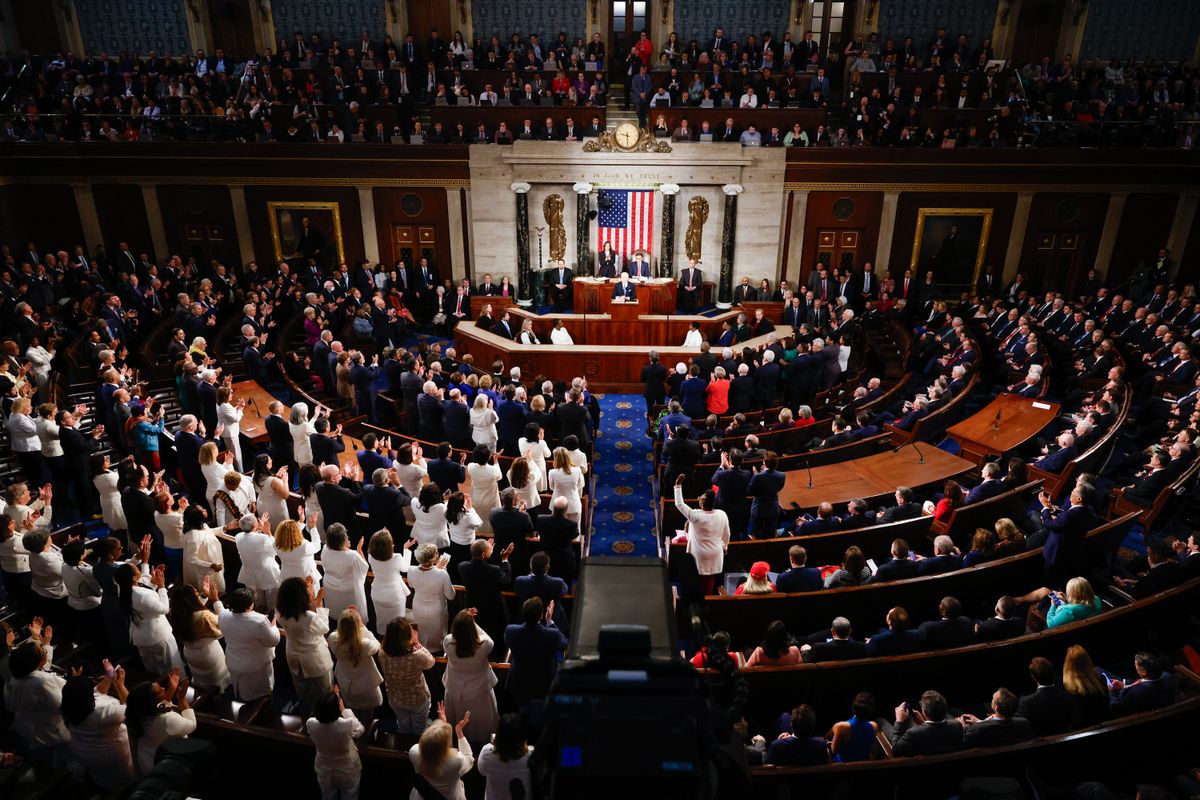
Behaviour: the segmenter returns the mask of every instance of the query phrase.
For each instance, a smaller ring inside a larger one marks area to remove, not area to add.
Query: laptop
[[[699,136],[699,142],[710,142],[714,141],[714,137],[712,133],[700,133]]]
[[[350,135],[349,139],[351,142],[355,142],[360,143],[365,142],[365,137],[361,134],[355,133]]]
[[[702,108],[714,108],[714,102],[712,98],[702,99],[700,106]]]
[[[361,64],[361,68],[365,70],[372,70],[376,69],[375,61],[372,59],[364,59]]]
[[[436,97],[434,101],[434,106],[448,106],[448,99],[445,97]]]
[[[410,135],[408,138],[409,144],[416,145],[422,145],[426,143],[424,137],[417,135]]]
[[[598,68],[597,63],[592,61],[586,61],[584,67],[584,72],[596,72]]]
[[[508,99],[502,98],[498,98],[496,105],[498,107],[512,107],[512,101]]]

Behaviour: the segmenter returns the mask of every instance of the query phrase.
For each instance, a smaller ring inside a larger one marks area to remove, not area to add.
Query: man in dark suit
[[[756,470],[747,491],[752,498],[751,513],[751,535],[755,538],[772,538],[776,533],[780,511],[778,497],[786,482],[784,474],[776,469],[778,461],[777,455],[770,451],[764,459],[763,467]]]
[[[248,339],[242,354],[244,362],[251,378],[264,388],[273,383],[268,366],[274,357],[274,353],[261,354],[259,348],[260,341],[258,336],[253,336]]]
[[[976,628],[976,639],[980,642],[998,641],[1022,635],[1026,632],[1026,622],[1024,614],[1017,614],[1017,604],[1014,598],[1004,594],[997,600],[994,616],[979,622]]]
[[[777,361],[775,352],[771,350],[765,350],[762,355],[763,361],[754,372],[752,377],[754,388],[753,406],[757,409],[767,409],[775,406],[778,398],[778,390],[781,374],[781,367]]]
[[[728,394],[729,413],[745,413],[750,411],[754,405],[755,387],[755,380],[749,375],[750,367],[747,363],[738,364],[736,374],[732,377]]]
[[[510,340],[516,340],[517,332],[511,319],[511,314],[505,310],[499,322],[491,328],[490,332],[498,335]]]
[[[470,411],[459,389],[451,389],[446,399],[443,403],[443,423],[446,439],[451,446],[464,450],[471,450],[474,446],[471,434]]]
[[[921,514],[921,506],[913,501],[915,496],[911,488],[904,486],[898,486],[895,495],[897,505],[883,509],[879,513],[876,518],[877,523],[886,523],[915,518]]]
[[[423,385],[421,394],[417,398],[417,408],[420,430],[424,438],[429,440],[440,441],[446,437],[443,426],[443,409],[442,400],[443,390],[438,388],[435,382],[428,379]]]
[[[1135,580],[1119,577],[1115,579],[1118,584],[1124,587],[1129,594],[1136,599],[1142,599],[1175,587],[1182,583],[1186,577],[1184,570],[1176,558],[1172,547],[1162,539],[1152,541],[1148,546],[1146,559],[1149,567],[1145,574]]]
[[[287,420],[282,416],[283,404],[277,400],[273,400],[268,407],[268,416],[263,420],[269,437],[269,445],[268,452],[271,458],[273,469],[278,470],[283,467],[290,467],[294,460],[293,449],[293,441]]]
[[[797,519],[793,535],[800,536],[809,536],[833,532],[840,528],[840,519],[834,515],[832,505],[827,502],[821,502],[818,507],[816,517],[806,515]]]
[[[78,421],[74,413],[64,410],[58,412],[59,438],[63,453],[62,461],[64,473],[68,476],[76,508],[85,520],[97,510],[91,489],[89,462],[92,454],[100,448],[99,438],[104,434],[104,425],[96,425],[90,433],[81,432],[77,427]],[[63,510],[70,505],[70,498],[64,496],[59,498],[59,509]],[[61,511],[54,513],[55,521],[61,518]]]
[[[703,279],[702,272],[697,268],[697,259],[689,259],[688,266],[681,272],[678,283],[678,305],[680,312],[687,314],[694,313],[699,306],[701,301],[703,288]]]
[[[393,536],[394,546],[397,550],[401,549],[409,537],[409,529],[406,523],[404,510],[410,506],[412,498],[400,484],[399,478],[395,469],[386,470],[378,469],[371,474],[369,483],[363,486],[362,491],[371,532],[386,529]]]
[[[752,472],[742,468],[744,453],[739,449],[735,448],[720,454],[721,466],[715,471],[712,481],[717,488],[716,501],[716,508],[725,512],[729,519],[731,535],[735,538],[739,538],[745,535],[749,526],[750,518],[749,486],[752,479]]]
[[[898,606],[889,610],[886,616],[886,627],[870,637],[867,643],[867,655],[873,657],[908,654],[920,651],[922,646],[918,634],[910,628],[910,619],[905,609]]]
[[[345,444],[342,438],[340,424],[335,430],[331,431],[328,417],[320,416],[313,422],[314,432],[309,436],[313,459],[313,463],[318,466],[330,465],[339,466],[338,454],[344,452]]]
[[[494,540],[478,539],[470,547],[471,559],[458,565],[459,575],[465,589],[464,606],[476,610],[475,621],[493,640],[495,644],[492,654],[493,659],[502,659],[506,649],[504,642],[504,630],[508,623],[508,608],[500,593],[501,587],[511,585],[512,576],[509,558],[514,548],[511,542],[501,551],[499,566],[489,562],[493,554]]]
[[[960,751],[963,747],[963,732],[961,723],[957,719],[947,718],[947,704],[945,698],[937,691],[926,691],[921,698],[919,715],[909,710],[908,703],[903,703],[895,709],[895,724],[891,738],[894,755],[902,757],[924,755],[935,755]]]
[[[581,448],[586,448],[591,444],[590,423],[590,415],[587,407],[583,404],[582,395],[578,390],[572,389],[568,394],[565,402],[559,403],[556,408],[555,415],[557,417],[560,439],[564,439],[568,436],[573,435],[578,439]]]
[[[165,552],[163,544],[163,535],[155,523],[154,517],[155,509],[154,497],[158,481],[157,475],[151,476],[144,466],[138,465],[132,483],[121,492],[121,501],[128,527],[127,531],[133,532],[139,541],[146,533],[152,536],[151,560],[154,565],[165,563]],[[60,426],[60,434],[64,426]]]
[[[215,431],[218,425],[217,412],[217,398],[216,373],[212,370],[206,370],[201,371],[201,379],[196,389],[201,415],[201,419],[204,423],[206,430]]]
[[[437,445],[437,457],[428,461],[427,468],[429,479],[441,489],[453,493],[459,491],[459,485],[466,480],[465,468],[461,462],[454,460],[451,442],[443,441]]]
[[[579,537],[579,527],[577,522],[567,517],[568,502],[566,498],[560,496],[551,503],[551,513],[538,515],[536,522],[536,531],[541,543],[539,547],[549,557],[554,573],[568,585],[575,581],[578,573],[577,541]],[[565,614],[559,617],[560,624],[565,624]]]
[[[354,547],[361,537],[357,521],[357,511],[363,495],[361,483],[361,470],[355,465],[350,465],[346,471],[340,468],[335,464],[322,465],[321,473],[322,480],[315,489],[321,512],[321,519],[326,528],[333,524],[340,524],[344,526]]]
[[[781,593],[787,593],[817,591],[823,588],[820,568],[806,566],[807,554],[805,548],[799,545],[793,545],[788,550],[790,568],[777,576],[776,585],[776,590]]]
[[[897,538],[892,543],[890,560],[879,565],[874,575],[868,579],[867,583],[881,583],[915,577],[918,573],[919,563],[911,558],[911,552],[908,544],[903,538]]]
[[[665,366],[660,361],[657,350],[650,350],[649,355],[649,363],[642,367],[640,378],[644,386],[643,394],[648,413],[652,412],[654,405],[664,403],[666,396],[666,387],[667,371]]]
[[[564,260],[559,259],[557,265],[550,273],[551,281],[551,297],[556,311],[560,313],[571,310],[573,299],[573,286],[574,274],[572,270],[567,267]]]
[[[535,596],[524,601],[521,608],[522,624],[508,625],[504,632],[504,644],[508,647],[510,668],[505,686],[519,707],[523,708],[543,700],[548,692],[558,665],[559,654],[565,651],[569,642],[552,620],[554,605],[546,606],[540,598]]]
[[[1039,493],[1039,501],[1042,505],[1041,518],[1047,534],[1043,547],[1044,566],[1048,585],[1054,587],[1065,585],[1067,580],[1080,574],[1084,567],[1083,543],[1088,532],[1099,523],[1099,519],[1079,488],[1075,486],[1070,495],[1071,507],[1064,510],[1053,506],[1049,494],[1044,491]]]
[[[1138,473],[1136,483],[1121,490],[1125,499],[1134,504],[1146,508],[1152,505],[1160,492],[1167,488],[1172,482],[1172,476],[1170,471],[1166,469],[1170,460],[1169,452],[1158,449],[1152,454],[1148,468]]]
[[[611,297],[615,300],[619,298],[625,302],[635,302],[637,298],[636,286],[629,280],[630,276],[628,272],[622,272],[619,282],[614,285]]]
[[[829,639],[801,646],[802,656],[805,663],[816,663],[863,658],[866,654],[866,645],[859,641],[851,640],[851,625],[848,619],[838,616],[832,622]]]
[[[528,512],[519,506],[516,490],[510,487],[500,491],[500,505],[489,512],[489,521],[493,531],[494,541],[503,551],[511,545],[510,560],[516,563],[518,569],[522,569],[529,561],[526,538],[534,533],[534,524]]]
[[[934,541],[934,554],[930,557],[922,559],[918,562],[917,574],[923,576],[943,574],[962,568],[962,557],[950,537],[946,535],[938,535]]]
[[[1028,721],[1034,735],[1041,737],[1064,733],[1068,730],[1075,703],[1072,696],[1056,683],[1056,674],[1053,664],[1041,656],[1033,658],[1030,664],[1030,675],[1036,687],[1035,691],[1020,698],[1016,713]]]
[[[986,462],[981,469],[982,481],[968,492],[963,504],[967,505],[989,499],[1003,493],[1006,487],[1001,479],[1001,470],[998,462]]]
[[[954,597],[946,596],[939,604],[940,619],[922,623],[917,630],[923,644],[928,649],[939,649],[957,647],[972,643],[975,637],[975,621],[962,614],[962,603]]]
[[[1110,688],[1112,693],[1111,708],[1113,715],[1117,717],[1162,708],[1168,705],[1174,700],[1176,687],[1171,675],[1165,671],[1158,656],[1149,652],[1140,652],[1135,655],[1134,664],[1139,679],[1129,683],[1119,680],[1112,681]]]
[[[1016,695],[1002,686],[993,695],[991,703],[992,714],[985,719],[980,719],[970,714],[964,714],[959,718],[963,726],[963,747],[1005,746],[1027,741],[1035,736],[1029,720],[1018,715],[1019,701]]]
[[[522,435],[529,418],[529,411],[526,405],[517,400],[515,388],[511,384],[505,387],[503,398],[496,409],[498,441],[496,446],[504,453],[514,457],[520,454],[517,451],[518,442]]]
[[[1069,431],[1059,434],[1056,440],[1057,448],[1034,463],[1033,466],[1043,471],[1054,474],[1061,472],[1066,466],[1077,454],[1077,449],[1075,445],[1075,435]]]

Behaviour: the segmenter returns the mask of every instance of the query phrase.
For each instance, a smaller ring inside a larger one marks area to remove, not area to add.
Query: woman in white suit
[[[216,492],[224,489],[224,474],[232,470],[228,463],[232,458],[232,454],[227,452],[223,454],[219,452],[217,445],[213,442],[207,442],[200,447],[198,459],[206,484],[205,494],[207,503],[211,509],[214,505],[214,500]]]
[[[497,703],[493,688],[498,681],[489,663],[489,657],[494,643],[490,636],[475,623],[475,609],[464,609],[456,615],[449,635],[445,637],[443,644],[447,660],[443,681],[445,692],[446,713],[452,718],[471,713],[465,730],[466,738],[485,742],[494,732],[498,718]]]
[[[689,508],[684,501],[682,483],[686,476],[680,475],[676,480],[674,494],[676,506],[687,522],[687,552],[695,558],[706,594],[714,594],[716,577],[723,571],[723,560],[729,544],[731,532],[727,512],[715,508],[715,493],[711,490],[707,491],[700,497],[700,509]]]
[[[207,514],[201,506],[190,505],[183,511],[183,538],[184,552],[183,565],[184,581],[195,589],[202,589],[204,578],[211,578],[219,594],[225,587],[223,556],[220,540],[216,537],[217,530],[206,526]]]
[[[350,709],[345,707],[339,691],[336,687],[333,691],[325,692],[316,702],[312,717],[306,719],[305,728],[313,742],[316,752],[314,767],[323,798],[334,800],[341,798],[352,800],[358,796],[362,768],[359,752],[353,741],[362,736],[366,729]]]
[[[236,698],[246,702],[270,695],[273,689],[274,672],[273,663],[276,648],[280,640],[279,630],[272,619],[253,610],[254,592],[248,588],[240,588],[228,593],[227,607],[218,614],[218,623],[224,635],[226,647],[226,661]]]
[[[276,550],[268,516],[264,514],[256,518],[251,515],[244,516],[240,523],[240,530],[235,536],[235,544],[241,564],[237,581],[250,590],[255,601],[265,612],[270,613],[274,608],[276,595],[281,581],[281,571],[276,558]]]
[[[285,520],[277,525],[274,534],[275,549],[281,565],[280,576],[283,581],[295,577],[312,579],[314,585],[321,587],[321,576],[314,557],[321,549],[321,541],[315,530],[310,526],[303,525],[305,519],[297,520]],[[312,526],[316,524],[317,516],[315,513],[311,519]]]
[[[313,456],[309,436],[316,431],[309,419],[309,410],[307,404],[299,402],[292,406],[289,422],[289,428],[293,442],[293,453],[298,468],[313,464]]]
[[[418,626],[421,644],[432,652],[441,652],[447,627],[448,601],[455,598],[455,590],[445,566],[449,561],[449,554],[440,556],[437,546],[426,544],[417,549],[418,569],[409,571],[409,583],[414,594],[411,619]]]
[[[90,463],[93,483],[98,493],[103,523],[112,531],[125,530],[127,526],[118,485],[118,472],[111,468],[111,462],[108,454],[96,454],[91,456]]]
[[[223,427],[221,436],[227,450],[234,454],[234,467],[237,471],[241,471],[245,468],[240,445],[240,422],[244,414],[245,399],[234,399],[232,386],[224,385],[217,389],[217,420]]]
[[[376,621],[375,629],[381,635],[385,634],[389,622],[396,617],[407,617],[406,601],[411,592],[403,574],[410,572],[412,549],[417,542],[412,538],[407,539],[399,555],[395,553],[393,537],[385,528],[374,533],[368,546],[368,561],[373,577],[370,596],[375,609]]]
[[[276,614],[277,621],[286,641],[286,659],[300,703],[302,713],[309,713],[321,695],[330,690],[333,664],[328,645],[325,638],[329,632],[329,610],[323,607],[324,590],[315,590],[316,583],[305,578],[293,577],[283,581],[279,592]]]
[[[518,441],[518,449],[521,455],[528,457],[536,469],[539,476],[537,487],[539,492],[549,491],[546,460],[552,456],[551,450],[545,441],[545,432],[539,425],[532,423],[527,425],[523,436]],[[530,504],[530,509],[538,504]]]
[[[360,720],[370,721],[375,710],[384,702],[381,687],[383,679],[376,663],[376,656],[380,649],[379,642],[366,628],[358,611],[354,609],[346,609],[338,618],[337,629],[327,637],[329,648],[336,660],[334,674],[340,695],[345,703]]]
[[[323,585],[326,590],[325,603],[332,617],[339,617],[344,610],[352,606],[365,614],[367,607],[365,580],[369,567],[362,553],[363,539],[359,540],[356,549],[349,548],[349,538],[344,525],[336,523],[327,527],[325,547],[322,551],[321,564],[323,572]]]
[[[130,561],[118,566],[114,574],[114,582],[117,588],[119,602],[130,622],[130,636],[132,644],[137,648],[143,664],[151,674],[162,675],[174,668],[184,666],[167,616],[170,608],[165,582],[165,567],[161,564],[148,573],[148,586],[141,583],[143,575],[138,563]]]

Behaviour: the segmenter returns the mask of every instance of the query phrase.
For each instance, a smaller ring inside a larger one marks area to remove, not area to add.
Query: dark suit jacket
[[[879,583],[904,579],[917,576],[919,569],[919,563],[908,559],[897,559],[893,558],[888,561],[878,565],[877,572],[866,582],[871,583]]]
[[[310,445],[313,456],[313,464],[318,466],[339,464],[338,454],[345,450],[344,441],[339,437],[335,438],[322,433],[311,433],[310,438]]]
[[[275,469],[291,464],[294,459],[293,448],[293,441],[288,423],[282,416],[268,414],[264,422],[270,440],[269,452]],[[178,436],[176,440],[178,446]]]
[[[1040,686],[1033,693],[1020,697],[1017,715],[1028,720],[1034,735],[1047,736],[1067,732],[1074,707],[1074,701],[1071,695],[1059,686]]]
[[[876,521],[879,523],[886,523],[916,518],[921,514],[921,506],[915,502],[910,502],[902,505],[895,506],[885,509],[877,515]]]
[[[1167,561],[1152,568],[1132,586],[1126,591],[1136,599],[1141,599],[1177,586],[1186,579],[1182,566],[1176,561]]]
[[[800,567],[798,568],[791,568],[778,575],[776,582],[776,590],[781,593],[818,591],[823,588],[823,583],[820,569],[813,567]]]
[[[1011,719],[985,719],[964,728],[963,735],[963,747],[1001,746],[1019,743],[1032,739],[1034,735],[1030,722],[1026,719],[1018,716]]]
[[[500,563],[500,554],[510,543],[514,545],[514,550],[509,560],[520,570],[524,571],[528,564],[528,553],[526,537],[534,532],[533,521],[527,512],[515,509],[506,509],[501,506],[489,510],[489,520],[493,530],[495,546],[493,553],[493,563]]]
[[[867,656],[881,656],[898,655],[919,652],[922,648],[922,644],[919,636],[916,631],[908,630],[894,631],[889,628],[885,628],[872,636],[867,644]]]
[[[564,651],[568,644],[566,637],[552,624],[521,624],[508,626],[504,632],[504,641],[509,650],[510,668],[505,686],[519,704],[523,705],[546,696],[558,666],[558,654]]]
[[[556,517],[552,514],[540,514],[536,522],[536,531],[541,543],[531,545],[534,549],[544,551],[550,558],[550,569],[553,574],[563,579],[568,584],[574,580],[577,574],[577,557],[573,541],[579,534],[578,523],[564,517]]]
[[[474,446],[471,434],[470,417],[470,410],[466,404],[447,399],[443,404],[443,423],[445,438],[456,448],[469,450]]]
[[[507,605],[500,594],[501,588],[511,584],[511,568],[508,562],[502,562],[498,565],[479,559],[472,559],[458,564],[459,574],[463,585],[466,591],[464,601],[465,607],[478,609],[477,623],[495,639],[501,635],[509,617]]]
[[[1047,531],[1047,537],[1044,544],[1043,553],[1046,571],[1059,577],[1068,578],[1077,575],[1081,568],[1083,542],[1086,535],[1099,521],[1094,511],[1089,506],[1075,506],[1052,517],[1049,509],[1043,509],[1042,518]]]
[[[1023,635],[1026,629],[1026,622],[1023,616],[1015,616],[1003,620],[993,616],[986,620],[980,621],[976,637],[979,642],[996,641]]]
[[[444,439],[443,416],[443,410],[442,401],[435,396],[422,392],[417,399],[418,417],[423,437],[430,441],[439,442]]]
[[[956,720],[949,718],[939,723],[914,724],[911,719],[896,724],[892,738],[893,753],[897,756],[933,755],[954,752],[963,749],[963,730],[961,724]]]
[[[585,447],[592,442],[588,427],[588,422],[590,418],[587,408],[580,404],[565,402],[558,404],[555,413],[558,419],[560,439],[564,439],[568,436],[575,435],[578,439],[581,447]]]
[[[358,541],[358,528],[357,511],[363,496],[362,488],[359,482],[343,477],[339,483],[323,481],[316,486],[315,490],[320,507],[322,520],[327,529],[330,524],[339,523],[344,525],[352,541]]]
[[[408,536],[408,529],[405,522],[404,509],[410,506],[412,498],[403,488],[387,485],[380,487],[369,484],[363,487],[362,491],[371,530],[374,531],[386,528],[393,536],[395,548],[400,548]]]
[[[1165,673],[1155,680],[1141,680],[1125,686],[1112,700],[1111,707],[1114,716],[1121,716],[1165,707],[1173,701],[1176,689],[1174,680],[1169,674]]]
[[[984,481],[971,489],[964,500],[964,505],[982,501],[1002,494],[1006,489],[1004,483],[999,479],[996,479],[988,481]]]
[[[958,555],[952,555],[935,556],[927,558],[917,563],[917,574],[922,576],[942,574],[961,569],[963,564],[962,557]]]
[[[436,483],[441,490],[454,492],[458,491],[459,484],[466,480],[466,471],[462,464],[452,459],[434,459],[429,461],[427,465],[428,475],[431,482]]]
[[[269,363],[257,349],[247,346],[243,351],[243,360],[252,378],[262,386],[265,386],[272,382],[269,370]]]
[[[930,649],[937,649],[961,646],[973,642],[975,638],[974,621],[965,615],[954,619],[943,619],[927,621],[920,625],[917,632],[925,646]]]
[[[864,658],[867,653],[866,645],[860,641],[832,639],[828,641],[815,643],[803,656],[804,663],[813,663]]]
[[[643,396],[651,401],[660,402],[665,398],[665,384],[667,376],[666,366],[658,362],[645,365],[642,369],[640,378],[644,385]]]

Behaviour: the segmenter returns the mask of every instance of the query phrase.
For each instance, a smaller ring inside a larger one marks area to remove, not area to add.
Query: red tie
[[[456,315],[461,313],[461,305],[462,295],[459,295],[456,306]]]
[[[906,278],[904,282],[904,291],[903,295],[906,299],[908,293],[909,285],[909,279]]]

